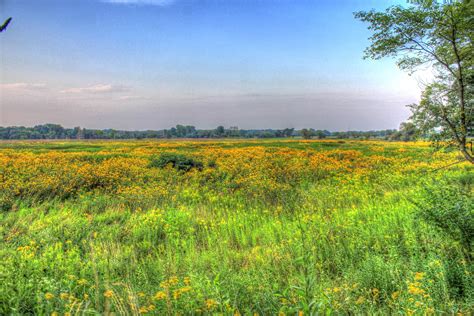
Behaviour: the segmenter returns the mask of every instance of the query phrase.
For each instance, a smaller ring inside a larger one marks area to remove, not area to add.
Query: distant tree
[[[474,103],[474,50],[473,46],[474,14],[474,6],[471,0],[459,1],[452,1],[416,0],[409,7],[395,6],[390,7],[383,12],[368,11],[355,13],[355,17],[370,24],[369,29],[374,32],[370,39],[372,43],[365,51],[365,58],[379,59],[388,56],[397,57],[399,67],[410,72],[416,71],[420,66],[425,65],[431,66],[436,73],[434,82],[426,86],[420,103],[411,105],[412,116],[411,121],[424,132],[430,132],[439,140],[449,140],[451,144],[458,148],[466,160],[474,164],[474,155],[472,148],[468,148],[470,142],[469,137],[473,137]]]
[[[416,140],[417,136],[419,136],[419,131],[414,123],[410,122],[404,122],[400,124],[399,130],[394,133],[391,134],[389,138],[391,140],[400,141],[412,141]]]
[[[81,139],[85,138],[84,137],[83,130],[78,126],[73,129],[72,138]]]
[[[192,138],[196,136],[196,128],[193,126],[188,125],[185,127],[186,131],[186,137],[188,137]]]
[[[415,124],[411,122],[403,122],[405,123],[401,123],[399,130],[400,130],[401,136],[401,140],[406,141],[411,141],[416,140],[416,139],[418,135],[418,130]]]
[[[326,135],[325,131],[320,130],[316,130],[314,133],[314,134],[318,139],[322,139],[326,138],[327,135]]]
[[[113,129],[111,129],[110,132],[110,138],[112,139],[116,139],[117,137],[117,131]],[[97,135],[97,133],[93,132],[94,135]]]
[[[186,135],[186,127],[182,125],[176,125],[176,136],[179,137],[185,137]]]
[[[230,126],[229,129],[229,136],[232,137],[238,137],[240,135],[238,126]]]
[[[175,137],[177,137],[177,129],[174,127],[172,127],[169,131],[170,138]]]
[[[224,127],[222,126],[218,126],[215,131],[216,136],[221,137],[224,135],[225,131]]]
[[[310,139],[313,135],[311,131],[312,130],[309,130],[305,128],[306,129],[303,129],[301,130],[301,134],[304,139]]]
[[[292,137],[294,132],[294,128],[285,128],[283,131],[283,136],[286,137]]]
[[[93,134],[92,138],[97,139],[105,138],[109,138],[113,139],[118,138],[118,132],[114,130],[108,130],[108,133],[105,132],[101,130],[93,130],[95,131],[91,131],[92,136]]]

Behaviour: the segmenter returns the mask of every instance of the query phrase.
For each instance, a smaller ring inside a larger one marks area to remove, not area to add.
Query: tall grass
[[[49,144],[25,143],[16,151],[15,144],[0,150],[0,199],[3,209],[0,215],[0,314],[107,313],[130,314],[279,314],[347,314],[411,314],[468,313],[473,311],[473,265],[465,246],[421,215],[428,205],[426,187],[438,188],[458,182],[463,182],[465,197],[472,195],[472,167],[466,164],[455,165],[440,172],[434,170],[456,159],[452,153],[432,153],[426,144],[387,143],[383,142],[273,141],[256,142],[126,142]],[[199,168],[176,168],[176,164],[154,163],[163,153],[178,153],[181,161],[203,161]]]

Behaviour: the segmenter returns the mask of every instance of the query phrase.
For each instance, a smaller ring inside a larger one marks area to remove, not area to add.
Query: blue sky
[[[0,34],[0,125],[32,125],[49,122],[59,123],[69,127],[78,125],[93,128],[148,129],[167,128],[176,124],[191,124],[201,128],[212,128],[218,125],[236,125],[242,128],[260,128],[309,127],[333,130],[395,128],[410,115],[404,105],[417,101],[420,83],[397,68],[393,60],[371,61],[362,59],[363,51],[368,44],[369,33],[365,25],[354,19],[352,13],[357,10],[382,9],[398,2],[350,0],[333,1],[267,0],[121,0],[110,1],[90,0],[0,0],[0,20],[12,15],[13,20],[7,31]]]

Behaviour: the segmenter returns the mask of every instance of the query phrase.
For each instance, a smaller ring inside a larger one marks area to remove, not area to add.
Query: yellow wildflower
[[[410,283],[408,287],[408,292],[411,294],[417,295],[421,295],[425,293],[425,291],[417,286],[415,285],[417,284]]]
[[[105,291],[103,295],[105,296],[103,297],[109,298],[113,296],[113,292],[112,290],[108,290],[106,291]]]
[[[414,280],[419,281],[417,280],[422,280],[425,274],[425,273],[420,272],[416,272],[415,275]]]
[[[181,292],[178,288],[178,290],[174,290],[173,293],[173,298],[176,300],[178,300],[181,294]]]
[[[76,282],[80,285],[84,285],[87,284],[87,280],[85,279],[80,279]]]
[[[362,296],[359,296],[355,303],[358,305],[363,304],[365,300],[366,299]]]
[[[163,291],[159,291],[155,294],[154,298],[158,300],[166,299],[167,298],[167,294]]]
[[[183,282],[185,285],[190,285],[191,282],[189,277],[184,277]]]
[[[179,279],[175,276],[174,276],[172,277],[168,280],[168,283],[171,285],[176,285],[178,283]]]
[[[396,291],[392,293],[391,296],[392,299],[395,300],[399,297],[400,293],[399,291]]]
[[[211,299],[207,299],[205,302],[206,309],[210,310],[214,309],[217,305],[217,302],[215,300]]]
[[[47,292],[49,293],[47,293],[44,295],[46,300],[50,300],[54,298],[55,297],[54,294]]]
[[[182,288],[179,290],[183,293],[189,292],[192,291],[192,287],[188,286],[186,286]]]
[[[372,291],[372,293],[374,297],[378,297],[379,293],[379,289],[375,288],[373,288]]]

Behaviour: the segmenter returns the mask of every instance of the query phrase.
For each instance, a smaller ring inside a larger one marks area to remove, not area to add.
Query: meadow
[[[473,167],[468,163],[457,163],[457,152],[435,151],[427,142],[400,142],[337,140],[273,140],[61,141],[21,141],[0,143],[0,314],[80,315],[109,314],[146,314],[150,315],[201,314],[243,315],[380,314],[432,315],[442,313],[468,315],[474,311],[474,269],[472,263],[472,203]],[[467,215],[456,222],[429,220],[442,203],[449,211],[452,200],[459,211],[468,209]]]

